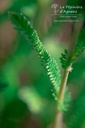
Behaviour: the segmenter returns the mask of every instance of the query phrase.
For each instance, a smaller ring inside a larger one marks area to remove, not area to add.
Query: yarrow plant
[[[63,114],[64,113],[62,112],[67,110],[68,103],[69,105],[70,95],[67,86],[66,87],[69,73],[70,72],[73,70],[72,67],[73,64],[83,51],[84,51],[85,47],[85,41],[84,34],[85,30],[80,28],[82,28],[83,20],[82,16],[79,20],[80,22],[74,24],[73,28],[73,32],[69,48],[64,50],[64,53],[62,53],[60,59],[62,67],[64,70],[63,75],[60,73],[60,69],[55,59],[56,58],[51,57],[50,53],[48,52],[40,40],[36,31],[32,26],[30,22],[22,13],[10,12],[9,11],[9,15],[12,22],[15,26],[15,30],[16,29],[21,32],[32,46],[37,53],[40,59],[43,66],[46,70],[47,74],[49,77],[50,81],[52,84],[54,89],[52,89],[52,93],[56,101],[56,115],[54,124],[54,128],[61,128]]]

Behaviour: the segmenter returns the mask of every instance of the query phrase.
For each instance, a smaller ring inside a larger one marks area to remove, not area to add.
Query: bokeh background
[[[44,45],[52,56],[56,59],[61,69],[61,74],[63,71],[59,59],[61,54],[65,48],[68,48],[70,41],[72,33],[72,28],[73,22],[63,23],[53,23],[54,19],[59,17],[52,15],[54,10],[51,6],[56,3],[60,5],[66,4],[66,1],[70,5],[82,5],[84,6],[85,2],[80,0],[71,1],[71,0],[28,0],[0,0],[0,128],[51,128],[55,117],[56,106],[56,102],[52,94],[51,90],[52,86],[47,75],[45,70],[42,66],[36,52],[32,48],[29,42],[27,42],[23,36],[15,30],[14,31],[13,26],[9,19],[7,12],[10,11],[22,12],[29,19],[33,26],[37,31],[40,38]],[[70,74],[68,80],[68,86],[71,93],[71,100],[69,104],[68,111],[64,113],[64,121],[63,119],[64,128],[68,127],[71,128],[85,128],[85,54],[84,52],[73,66],[73,70]],[[80,13],[85,15],[84,8]]]

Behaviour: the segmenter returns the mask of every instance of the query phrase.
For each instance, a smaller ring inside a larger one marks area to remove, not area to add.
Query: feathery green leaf
[[[65,68],[75,61],[81,54],[85,49],[85,29],[84,29],[80,32],[77,43],[74,50],[73,54],[71,58],[70,57],[68,61],[68,51],[65,49],[64,53],[61,54],[61,56],[60,60],[63,68]]]
[[[79,57],[81,53],[85,50],[85,29],[83,29],[80,33],[79,37],[78,38],[77,45],[76,46],[72,57],[71,60],[74,61],[78,58],[76,57]]]
[[[61,54],[60,60],[63,68],[66,68],[67,66],[68,53],[67,48],[66,50],[65,48],[64,53]]]
[[[56,96],[59,90],[59,86],[61,81],[60,71],[55,59],[50,56],[50,55],[45,48],[41,42],[38,36],[36,31],[32,26],[25,16],[23,14],[19,13],[10,12],[9,14],[12,21],[16,26],[16,29],[23,33],[28,41],[30,41],[30,42],[33,47],[37,52],[42,63],[42,64],[45,68],[52,84],[53,84],[55,90],[55,94]]]

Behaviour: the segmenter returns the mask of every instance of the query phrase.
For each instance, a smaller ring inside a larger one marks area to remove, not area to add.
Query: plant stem
[[[65,69],[64,72],[63,77],[61,83],[60,90],[59,94],[58,99],[61,104],[63,104],[64,96],[65,91],[68,78],[69,72],[72,70],[71,65]]]
[[[62,112],[58,110],[56,114],[55,121],[53,128],[63,128],[63,112]]]
[[[58,99],[62,106],[64,100],[64,96],[66,87],[68,76],[70,71],[72,70],[71,65],[65,70],[64,71],[63,77],[61,83],[60,90],[59,94]],[[60,109],[59,111],[58,105],[57,107],[56,118],[55,119],[54,128],[63,128],[63,122],[62,124],[63,120],[63,113]]]
[[[82,19],[81,17],[80,22],[74,24],[74,28],[71,41],[69,47],[68,52],[69,52],[67,61],[68,63],[71,58],[73,54],[77,40],[77,38],[83,23],[83,17]],[[64,96],[66,88],[66,86],[68,78],[69,73],[72,69],[72,63],[69,63],[69,65],[65,70],[64,68],[64,72],[60,87],[59,96],[58,94],[58,99],[61,105],[63,105],[64,100]],[[54,126],[54,128],[63,128],[63,113],[58,107],[57,105],[57,110]]]

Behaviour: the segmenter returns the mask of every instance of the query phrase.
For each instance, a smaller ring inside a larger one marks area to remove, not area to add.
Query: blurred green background
[[[33,26],[37,31],[40,38],[43,43],[52,56],[56,59],[61,69],[61,74],[63,70],[61,67],[59,57],[66,47],[67,48],[70,42],[72,31],[72,27],[73,23],[70,22],[66,23],[54,23],[52,19],[56,16],[49,15],[54,13],[52,7],[51,9],[52,4],[56,3],[63,6],[66,2],[71,5],[82,5],[82,3],[84,7],[85,2],[80,0],[71,1],[71,0],[66,1],[64,0],[26,0],[0,0],[0,128],[51,128],[55,117],[56,106],[56,102],[51,92],[52,86],[46,73],[46,72],[42,66],[36,52],[32,48],[29,42],[27,42],[23,36],[13,29],[13,26],[10,21],[8,16],[7,11],[11,11],[22,12],[31,22]],[[68,127],[71,128],[85,128],[85,54],[84,52],[73,66],[73,71],[70,73],[68,81],[69,90],[71,93],[71,100],[69,106],[68,111],[64,113],[64,121],[63,119],[64,128]],[[84,8],[80,13],[85,15]]]

